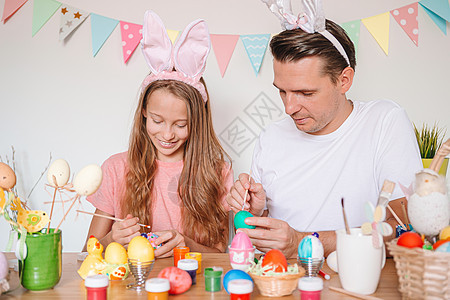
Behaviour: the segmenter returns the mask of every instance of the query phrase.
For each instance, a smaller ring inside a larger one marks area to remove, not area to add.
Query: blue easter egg
[[[246,218],[250,217],[254,217],[253,216],[250,212],[246,211],[240,211],[235,215],[234,220],[234,225],[236,229],[243,228],[248,228],[253,229],[256,227],[252,225],[248,225],[244,222]]]
[[[239,279],[243,279],[253,281],[249,274],[241,270],[236,269],[232,269],[225,274],[223,278],[223,286],[227,293],[229,294],[228,289],[228,283],[232,280]]]
[[[307,235],[309,236],[304,237],[299,244],[298,249],[298,255],[299,257],[308,258],[322,258],[324,254],[324,251],[323,246],[321,242],[316,236],[312,235]]]
[[[439,246],[435,251],[438,252],[445,252],[450,253],[450,241],[448,242],[446,242]]]

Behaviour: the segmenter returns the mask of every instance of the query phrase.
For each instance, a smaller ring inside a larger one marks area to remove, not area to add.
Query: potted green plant
[[[436,123],[432,126],[428,126],[428,125],[424,123],[421,129],[418,129],[415,124],[413,124],[418,144],[423,165],[424,168],[429,168],[431,162],[436,152],[442,144],[445,136],[446,130],[439,127]],[[445,158],[444,162],[439,170],[439,174],[445,176],[447,171],[448,163],[449,158]]]

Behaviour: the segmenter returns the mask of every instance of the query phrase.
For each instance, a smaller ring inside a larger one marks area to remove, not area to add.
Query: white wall
[[[127,149],[128,136],[136,101],[138,86],[149,70],[138,48],[126,66],[122,60],[120,28],[116,28],[96,57],[92,57],[90,23],[89,17],[64,44],[58,40],[59,17],[54,16],[35,36],[31,38],[32,4],[30,0],[5,24],[0,24],[0,156],[11,155],[11,144],[16,149],[17,187],[22,198],[26,196],[47,164],[50,151],[54,159],[63,158],[69,162],[73,173],[77,172],[85,165],[92,163],[100,164],[110,155]],[[434,123],[450,128],[448,96],[450,60],[450,38],[442,33],[423,10],[419,9],[420,38],[418,48],[413,44],[391,16],[389,57],[385,55],[365,27],[361,25],[358,63],[355,82],[348,95],[350,99],[368,100],[381,97],[395,100],[406,109],[412,121]],[[112,1],[67,0],[63,3],[112,18],[142,24],[145,10],[152,9],[160,15],[168,29],[180,30],[195,18],[205,18],[211,33],[240,34],[276,33],[280,31],[279,22],[259,0],[218,0]],[[205,76],[211,96],[216,133],[220,134],[237,116],[256,134],[260,129],[243,110],[263,91],[282,111],[282,105],[272,84],[271,54],[267,52],[258,77],[254,74],[241,41],[239,41],[223,79],[220,74],[213,50],[209,57]],[[340,23],[372,16],[414,2],[410,0],[373,0],[369,1],[349,0],[324,0],[326,17]],[[84,243],[90,221],[89,217],[83,215],[77,216],[73,210],[62,227],[64,251],[79,251]],[[45,178],[40,182],[29,200],[29,205],[34,209],[51,210],[44,202],[52,198],[44,189]],[[235,174],[249,170],[253,145],[252,143],[239,156],[226,146],[234,161]],[[0,219],[0,250],[5,248],[10,226]],[[94,210],[83,198],[81,203],[84,210]],[[62,216],[57,212],[53,224],[58,223]],[[0,8],[4,6],[5,0],[0,0]]]

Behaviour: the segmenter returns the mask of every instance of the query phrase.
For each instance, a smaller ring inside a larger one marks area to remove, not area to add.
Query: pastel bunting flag
[[[361,20],[362,22],[383,50],[387,56],[388,55],[389,47],[389,24],[390,20],[389,16],[389,12],[388,12],[362,19]]]
[[[354,20],[356,21],[352,21],[341,24],[341,25],[344,29],[351,40],[353,42],[355,50],[355,56],[357,57],[360,33],[360,28],[361,20]]]
[[[235,48],[236,45],[239,39],[239,35],[215,34],[210,34],[212,46],[219,66],[222,78],[223,77]]]
[[[29,0],[5,0],[4,8],[3,13],[2,20],[4,23]]]
[[[33,10],[32,29],[32,36],[34,36],[43,26],[53,15],[58,9],[61,5],[61,3],[57,1],[53,0],[34,0]]]
[[[414,3],[391,11],[391,14],[400,26],[405,32],[413,42],[418,47],[418,36],[419,32],[418,23],[418,3]]]
[[[59,8],[60,18],[59,41],[64,40],[68,36],[88,17],[90,13],[86,11],[64,4]]]
[[[435,14],[449,22],[450,22],[450,9],[449,0],[423,0],[419,2],[423,7],[425,7],[435,13]]]
[[[421,5],[424,10],[429,16],[432,20],[445,35],[447,34],[447,24],[446,20],[442,18],[438,15],[433,12],[426,7]]]
[[[111,34],[119,22],[119,21],[114,19],[102,16],[97,14],[91,13],[91,23],[93,55],[95,57],[98,52]]]
[[[122,46],[124,63],[128,63],[127,62],[130,57],[135,50],[139,43],[142,38],[142,30],[143,26],[142,25],[120,21],[120,25],[122,41]]]
[[[168,29],[166,30],[169,37],[172,43],[173,44],[174,44],[176,39],[177,39],[178,36],[180,31],[172,30]]]
[[[255,74],[258,75],[267,47],[268,43],[270,39],[270,34],[255,34],[251,35],[241,35],[241,39],[243,43],[248,56],[252,64]]]

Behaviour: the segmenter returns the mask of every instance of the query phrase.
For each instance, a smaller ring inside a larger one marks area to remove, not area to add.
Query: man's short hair
[[[329,76],[333,83],[336,83],[339,76],[348,65],[346,60],[329,40],[321,34],[317,32],[313,33],[308,33],[300,29],[295,29],[291,30],[286,30],[273,37],[270,43],[271,50],[273,57],[278,61],[283,62],[296,62],[303,58],[313,56],[321,57],[324,63],[323,72]],[[354,45],[346,33],[344,29],[332,21],[326,19],[326,29],[337,39],[344,49],[348,57],[351,66],[354,70],[356,66],[355,51]]]

